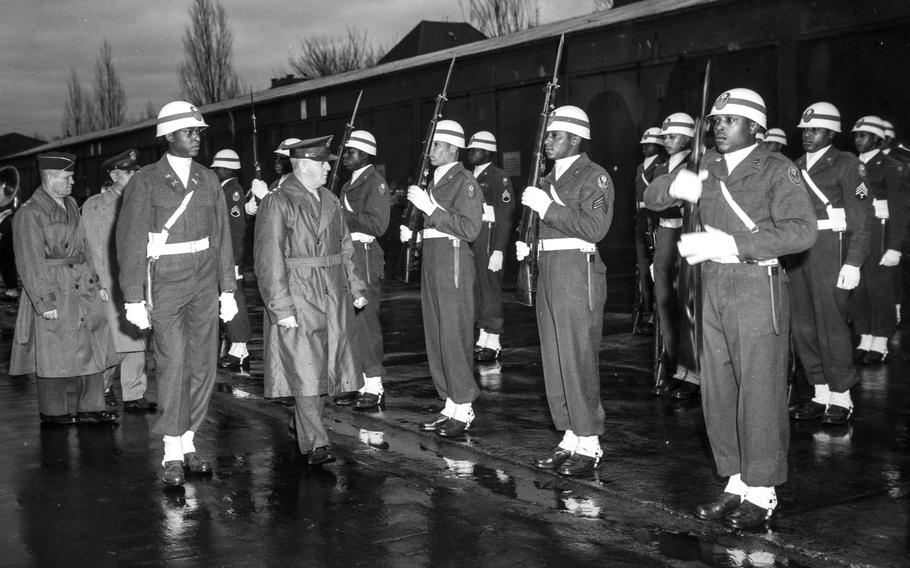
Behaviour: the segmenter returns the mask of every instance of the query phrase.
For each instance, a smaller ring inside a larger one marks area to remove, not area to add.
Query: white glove
[[[42,313],[42,317],[47,320],[54,320],[58,319],[58,311],[57,309],[53,309]]]
[[[686,233],[681,235],[678,247],[680,253],[691,266],[708,260],[719,261],[738,256],[738,249],[733,236],[709,226],[705,226],[706,232]]]
[[[429,195],[426,191],[415,185],[408,186],[408,192],[407,197],[414,205],[418,209],[429,216],[433,213],[438,206],[432,202]]]
[[[295,316],[290,316],[283,318],[277,322],[277,325],[286,328],[290,329],[299,327]]]
[[[516,257],[519,262],[523,260],[530,255],[530,248],[528,244],[524,242],[520,241],[516,241]]]
[[[876,218],[881,219],[889,219],[889,209],[887,200],[877,199],[873,199],[874,214]]]
[[[220,318],[225,322],[231,321],[237,314],[239,310],[233,292],[222,292],[219,298],[220,308]]]
[[[860,279],[860,268],[846,264],[842,266],[839,274],[836,287],[845,290],[852,290],[858,286]]]
[[[548,194],[539,188],[532,186],[527,186],[524,190],[522,196],[522,204],[535,211],[541,219],[544,218],[547,211],[553,201]]]
[[[147,329],[151,327],[147,310],[144,301],[140,302],[130,303],[125,304],[126,315],[125,316],[127,320],[141,330]]]
[[[828,218],[831,222],[833,231],[838,232],[846,231],[847,227],[845,212],[845,208],[828,208],[827,211]]]
[[[483,211],[482,220],[483,222],[494,223],[495,221],[495,213],[494,209],[491,205],[483,204]]]
[[[493,272],[497,272],[502,269],[503,259],[503,255],[502,251],[493,251],[490,256],[488,266],[488,270]]]
[[[702,192],[702,183],[707,177],[707,171],[704,170],[697,174],[688,170],[681,170],[677,175],[670,187],[668,193],[672,198],[695,203],[699,200]]]
[[[253,216],[257,214],[259,206],[256,202],[255,196],[246,202],[244,207],[247,214]]]
[[[879,264],[883,266],[889,267],[893,267],[898,265],[901,259],[901,254],[898,250],[888,249],[884,254],[881,259]]]
[[[400,225],[400,241],[403,243],[407,242],[411,239],[412,235],[412,231],[408,227],[404,225]]]
[[[354,307],[358,309],[361,309],[367,305],[368,301],[366,297],[361,296],[361,297],[356,298],[353,303]]]
[[[110,301],[110,295],[106,288],[102,288],[99,292],[99,296],[102,302],[106,302],[105,303]]]
[[[267,184],[263,181],[258,179],[253,179],[251,186],[251,191],[256,198],[260,200],[266,196],[269,192]]]

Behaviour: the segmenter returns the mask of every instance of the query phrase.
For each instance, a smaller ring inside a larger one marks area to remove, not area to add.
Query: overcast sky
[[[149,99],[157,108],[179,95],[177,68],[183,58],[182,41],[190,0],[0,0],[0,133],[17,132],[49,139],[60,134],[70,70],[75,69],[86,88],[93,82],[94,62],[104,38],[112,45],[115,66],[126,91],[129,115],[140,115]],[[234,64],[244,87],[250,83],[255,91],[267,89],[270,79],[287,67],[288,54],[298,49],[302,37],[343,35],[349,25],[365,31],[378,43],[390,48],[421,20],[465,21],[458,0],[222,0],[234,38]],[[539,0],[543,24],[593,11],[593,0]]]

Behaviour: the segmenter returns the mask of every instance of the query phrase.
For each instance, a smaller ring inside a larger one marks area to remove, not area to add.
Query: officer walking
[[[219,360],[219,367],[244,373],[249,371],[249,353],[247,345],[252,335],[252,330],[245,299],[244,279],[241,268],[246,253],[247,227],[248,218],[244,201],[244,192],[237,178],[237,173],[240,169],[240,158],[234,150],[224,149],[215,154],[211,167],[221,183],[228,212],[228,224],[232,240],[234,263],[235,290],[234,295],[238,309],[238,314],[224,325],[227,337],[231,344],[226,355]]]
[[[67,153],[51,152],[37,156],[42,184],[14,216],[13,225],[16,263],[26,293],[21,295],[11,352],[10,375],[36,373],[38,403],[41,422],[54,425],[83,424],[114,422],[118,416],[116,412],[105,410],[102,371],[117,361],[103,303],[111,300],[85,259],[83,234],[77,205],[71,194],[76,156]],[[67,378],[74,378],[78,389],[76,412],[71,412],[67,397]]]
[[[664,347],[662,373],[654,387],[653,393],[659,396],[671,396],[678,399],[688,399],[697,395],[699,388],[699,379],[691,368],[694,354],[690,353],[682,359],[689,365],[684,364],[679,360],[680,328],[680,309],[676,284],[677,278],[679,254],[676,246],[683,227],[682,201],[669,196],[669,188],[679,172],[685,168],[695,130],[695,120],[686,113],[681,112],[672,114],[663,121],[661,133],[669,160],[655,169],[654,178],[645,191],[643,197],[647,209],[657,212],[659,225],[655,234],[654,283],[661,334]]]
[[[669,192],[672,197],[700,203],[701,218],[707,231],[682,234],[678,250],[689,264],[705,263],[702,270],[703,300],[702,327],[705,348],[701,356],[703,410],[709,439],[719,475],[730,478],[722,495],[715,501],[697,506],[696,515],[705,519],[725,519],[726,525],[739,529],[759,526],[772,516],[777,503],[775,487],[787,480],[788,419],[787,406],[787,377],[789,318],[789,297],[780,272],[778,257],[807,250],[816,240],[816,218],[799,172],[788,159],[756,142],[756,134],[766,127],[766,107],[762,97],[750,89],[736,88],[722,93],[711,108],[716,148],[707,151],[701,162],[702,177],[687,170],[680,171]]]
[[[874,366],[883,363],[888,353],[887,342],[897,329],[896,313],[898,276],[897,267],[900,261],[902,248],[907,239],[908,225],[907,197],[903,193],[906,172],[903,164],[886,156],[879,148],[885,136],[885,126],[878,116],[866,116],[859,119],[852,129],[855,147],[861,161],[864,165],[866,181],[871,195],[875,218],[871,230],[871,249],[862,266],[860,283],[853,295],[852,310],[855,334],[860,335],[860,342],[854,353],[854,363]]]
[[[852,340],[847,311],[849,292],[861,282],[861,268],[869,252],[873,210],[864,178],[864,167],[853,154],[836,149],[832,144],[835,134],[841,132],[840,112],[833,104],[819,101],[809,106],[803,114],[798,127],[802,129],[802,143],[806,154],[797,160],[796,165],[800,170],[818,219],[818,239],[812,248],[789,259],[787,264],[791,290],[793,334],[808,381],[814,388],[813,398],[791,410],[791,417],[797,420],[822,419],[823,424],[845,425],[854,410],[849,389],[860,380],[851,358]]]
[[[667,159],[663,154],[664,141],[659,127],[651,127],[644,132],[640,141],[641,149],[644,160],[638,165],[634,182],[636,207],[635,226],[635,238],[638,288],[640,305],[639,306],[640,313],[633,334],[646,334],[646,324],[640,323],[650,321],[654,304],[651,270],[653,259],[654,235],[658,221],[655,214],[646,207],[643,194],[653,178],[657,167]]]
[[[536,310],[546,391],[550,410],[556,429],[565,432],[562,440],[552,453],[536,460],[537,468],[556,470],[563,475],[580,476],[594,473],[602,453],[599,437],[605,430],[605,417],[600,397],[599,355],[603,324],[603,311],[606,299],[606,267],[597,252],[596,243],[605,237],[612,220],[614,196],[612,180],[603,168],[592,162],[582,150],[583,140],[590,140],[590,124],[586,113],[576,106],[562,106],[554,110],[548,122],[545,149],[547,158],[554,161],[553,169],[541,180],[542,188],[527,186],[522,194],[522,204],[534,210],[540,217],[538,249],[539,253]],[[529,254],[529,245],[519,240],[516,244],[517,257],[520,261]]]
[[[168,485],[182,485],[185,481],[184,467],[194,474],[211,474],[212,464],[197,454],[193,436],[204,420],[215,381],[217,360],[219,303],[221,320],[230,321],[236,314],[234,260],[227,212],[221,186],[215,173],[192,160],[199,152],[202,130],[208,126],[196,107],[183,100],[165,104],[158,114],[156,136],[167,141],[167,151],[158,162],[146,166],[133,176],[124,191],[122,207],[116,230],[116,244],[127,319],[140,329],[151,327],[155,346],[159,413],[152,432],[163,435],[164,449],[162,481]]]
[[[291,430],[295,433],[299,450],[312,466],[335,461],[322,417],[326,396],[358,389],[363,382],[355,367],[354,350],[349,332],[354,308],[363,308],[367,303],[363,284],[354,271],[353,248],[340,201],[324,187],[329,168],[327,161],[338,158],[329,153],[330,136],[299,141],[288,146],[293,171],[283,182],[280,188],[268,194],[262,201],[256,225],[254,241],[255,270],[269,322],[264,327],[265,369],[265,397],[294,397],[295,409]]]
[[[364,295],[368,302],[364,307],[356,311],[353,320],[352,333],[357,373],[362,374],[365,385],[358,391],[353,391],[333,398],[336,404],[350,405],[359,410],[374,409],[381,403],[384,391],[382,383],[383,367],[383,335],[379,316],[381,296],[381,280],[384,273],[384,252],[377,239],[383,236],[388,228],[390,213],[390,197],[387,182],[371,163],[377,153],[377,144],[374,136],[364,129],[352,132],[342,154],[342,164],[353,173],[341,190],[344,217],[353,242],[353,258],[355,272],[365,287]]]
[[[92,261],[102,286],[112,298],[105,306],[114,346],[119,356],[119,366],[124,412],[154,412],[158,405],[145,399],[148,382],[146,363],[147,336],[125,319],[123,294],[119,282],[119,267],[117,263],[114,230],[122,203],[123,189],[139,168],[136,149],[129,149],[102,163],[102,168],[109,173],[112,183],[109,190],[89,197],[82,207],[82,217],[86,241],[86,250]],[[104,370],[105,399],[116,404],[116,397],[111,387],[117,365]]]
[[[473,253],[467,244],[476,239],[482,227],[483,199],[476,180],[459,161],[459,150],[465,147],[464,131],[460,124],[451,120],[440,120],[436,127],[430,150],[430,160],[435,169],[432,179],[426,191],[417,186],[408,187],[408,200],[424,214],[423,247],[421,270],[421,304],[428,361],[434,384],[445,405],[439,417],[420,425],[421,430],[435,432],[442,437],[462,437],[474,419],[473,402],[480,393],[474,378],[472,347],[475,305],[473,296],[475,276]],[[403,225],[399,228],[401,241],[406,242],[412,237],[407,227]]]
[[[476,277],[474,290],[476,317],[479,333],[474,349],[474,359],[483,362],[497,360],[501,350],[500,336],[503,330],[503,300],[502,295],[503,253],[508,243],[515,209],[514,192],[510,179],[503,170],[492,164],[493,155],[497,150],[496,138],[490,131],[479,131],[472,136],[467,146],[467,161],[473,168],[473,174],[483,192],[483,221],[479,235],[470,245],[474,255]]]

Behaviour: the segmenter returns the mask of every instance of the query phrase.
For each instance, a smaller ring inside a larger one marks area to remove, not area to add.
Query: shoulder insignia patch
[[[867,177],[867,172],[865,167],[865,163],[859,162],[858,167],[859,175],[864,178]]]
[[[865,199],[868,195],[868,188],[863,181],[855,190],[855,195],[859,200]]]
[[[240,209],[238,205],[235,205],[231,208],[230,213],[231,217],[237,218],[241,216]]]
[[[386,194],[388,190],[387,186],[383,183],[380,183],[379,186],[379,192],[382,194]]]
[[[501,198],[503,203],[507,203],[511,202],[512,199],[510,191],[507,189],[505,189],[502,194]]]
[[[240,192],[235,190],[233,194],[233,201],[240,201],[241,196]]]
[[[603,196],[601,196],[593,202],[592,209],[595,210],[599,208],[604,210],[606,212],[605,199]]]
[[[794,185],[801,186],[801,180],[800,175],[798,171],[795,166],[790,166],[788,169],[788,175],[789,179]]]
[[[606,175],[602,175],[598,177],[598,182],[597,180],[598,185],[601,190],[606,190],[609,185],[608,179]],[[603,203],[601,203],[601,206],[603,206]],[[595,207],[596,209],[596,204]]]
[[[475,188],[473,184],[468,184],[467,188],[469,196],[473,198],[476,192]]]

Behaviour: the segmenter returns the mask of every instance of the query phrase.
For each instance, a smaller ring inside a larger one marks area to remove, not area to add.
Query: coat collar
[[[163,174],[165,184],[177,193],[183,194],[189,190],[195,190],[199,185],[202,179],[201,172],[202,166],[191,160],[190,174],[188,180],[188,187],[184,187],[182,182],[177,174],[171,166],[167,158],[167,152],[158,160],[158,166],[163,168]]]

